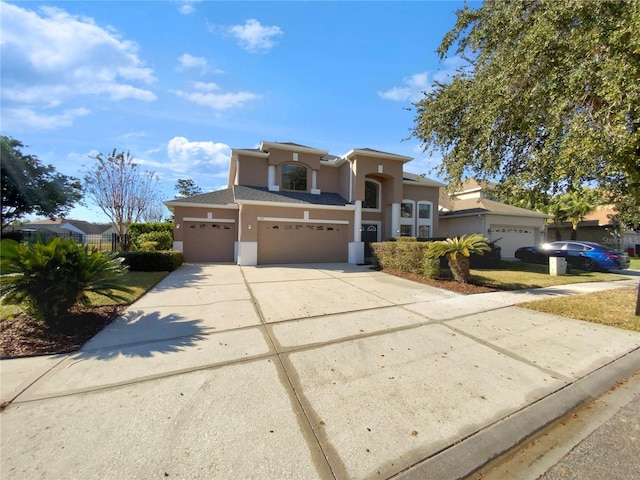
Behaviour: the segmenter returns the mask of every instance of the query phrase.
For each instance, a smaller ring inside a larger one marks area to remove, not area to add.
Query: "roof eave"
[[[390,153],[359,149],[353,149],[348,152],[341,157],[348,159],[355,156],[365,156],[370,157],[381,158],[398,161],[403,161],[401,162],[406,163],[413,160],[413,157],[411,157],[395,154]]]

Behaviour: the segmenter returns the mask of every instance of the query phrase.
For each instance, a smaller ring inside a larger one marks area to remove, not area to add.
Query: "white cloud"
[[[405,78],[403,80],[404,86],[400,87],[395,87],[383,92],[378,92],[378,94],[381,98],[396,101],[407,101],[409,100],[413,102],[420,100],[422,98],[423,92],[427,92],[432,89],[432,85],[429,81],[429,72],[421,72]]]
[[[230,160],[231,148],[227,145],[223,143],[217,143],[210,141],[190,141],[186,138],[181,136],[177,136],[170,140],[167,146],[167,152],[171,166],[171,170],[178,173],[187,173],[192,175],[196,172],[212,176],[218,176],[222,171],[227,172]]]
[[[202,0],[179,0],[178,3],[178,10],[181,14],[186,15],[187,15],[191,14],[195,12],[195,9],[194,4],[198,3]]]
[[[3,109],[2,121],[3,129],[19,132],[34,130],[52,130],[61,127],[71,126],[76,118],[90,114],[90,110],[83,108],[67,109],[58,113],[38,113],[31,108],[9,108]]]
[[[122,39],[111,31],[95,24],[94,19],[71,15],[62,9],[51,7],[41,7],[38,12],[2,2],[2,29],[1,52],[3,61],[2,78],[2,103],[13,108],[37,108],[63,107],[66,102],[82,100],[82,96],[103,96],[111,100],[133,99],[148,102],[156,100],[156,95],[147,88],[136,83],[149,84],[156,80],[151,69],[145,66],[138,53],[137,45],[133,42]],[[39,115],[47,116],[46,112]]]
[[[249,19],[242,25],[229,26],[227,32],[237,39],[241,47],[250,52],[264,52],[269,50],[275,46],[274,37],[282,36],[284,34],[279,26],[264,26],[258,21],[254,19]]]
[[[384,99],[405,102],[407,101],[416,102],[423,98],[424,93],[428,93],[433,90],[433,86],[435,82],[444,83],[456,73],[458,68],[462,66],[465,62],[459,57],[452,57],[444,60],[444,68],[432,75],[432,80],[429,79],[430,75],[428,71],[417,73],[403,79],[403,85],[394,87],[382,92],[378,92],[379,96]]]
[[[196,68],[200,69],[205,70],[207,66],[207,62],[206,58],[202,57],[196,57],[186,53],[178,57],[179,69],[189,69]]]
[[[250,92],[241,91],[233,93],[231,92],[221,92],[221,88],[216,83],[193,82],[192,84],[194,91],[188,92],[180,90],[172,90],[173,93],[194,103],[211,108],[215,110],[224,110],[232,108],[244,106],[247,102],[261,98],[261,95]]]

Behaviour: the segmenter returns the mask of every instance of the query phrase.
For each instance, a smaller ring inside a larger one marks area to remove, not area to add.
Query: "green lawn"
[[[639,270],[640,270],[640,257],[632,257],[630,260],[630,269]]]
[[[640,316],[634,315],[637,298],[637,288],[618,289],[537,301],[520,304],[517,306],[548,313],[592,322],[640,332]]]
[[[132,292],[128,294],[123,294],[126,298],[125,303],[130,304],[139,298],[166,276],[168,275],[168,272],[148,272],[128,271],[122,278],[123,283],[132,288]],[[0,318],[4,319],[17,314],[23,309],[18,305],[8,305],[0,304]],[[92,305],[96,306],[120,303],[103,296],[90,293],[89,295]]]
[[[471,269],[472,282],[491,286],[503,290],[517,290],[531,288],[539,288],[574,283],[623,280],[627,277],[611,273],[595,272],[584,272],[573,268],[568,275],[550,276],[548,266],[529,264],[516,261],[512,262],[502,262],[502,269]]]

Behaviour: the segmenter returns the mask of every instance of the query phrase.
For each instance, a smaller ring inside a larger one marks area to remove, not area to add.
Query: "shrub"
[[[136,236],[134,240],[134,244],[138,249],[147,250],[171,250],[173,245],[173,239],[172,234],[166,231],[151,231],[153,232],[143,233]],[[151,248],[151,245],[146,245],[146,248],[142,248],[143,244],[155,243],[155,248]]]
[[[149,222],[147,223],[134,223],[129,226],[129,233],[131,237],[131,242],[136,248],[140,248],[141,244],[148,241],[156,241],[160,246],[159,250],[169,250],[172,248],[173,236],[173,222]]]
[[[413,237],[401,237],[394,241],[375,243],[371,244],[379,265],[384,269],[399,270],[412,273],[421,274],[424,272],[424,257],[428,244],[423,242],[419,242]]]
[[[133,252],[121,252],[120,255],[123,259],[124,263],[133,271],[172,271],[179,267],[184,261],[184,257],[181,252],[173,251],[137,251]]]
[[[440,263],[439,259],[429,258],[425,249],[423,260],[423,268],[422,275],[427,278],[436,279],[440,277]]]
[[[88,305],[87,292],[94,292],[115,300],[126,300],[116,292],[130,292],[131,290],[120,282],[118,277],[126,271],[121,261],[113,254],[96,250],[89,252],[88,248],[70,239],[55,238],[43,243],[22,244],[6,238],[0,244],[0,266],[2,273],[1,291],[4,303],[17,305],[24,304],[28,313],[36,319],[48,322],[52,321],[78,303]]]

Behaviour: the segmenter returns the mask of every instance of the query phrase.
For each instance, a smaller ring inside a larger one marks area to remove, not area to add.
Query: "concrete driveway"
[[[631,285],[635,281],[558,287],[527,292],[465,296],[400,279],[364,267],[345,264],[250,267],[222,264],[191,264],[172,273],[75,354],[0,361],[3,400],[14,401],[1,415],[1,478],[238,478],[281,479],[458,478],[587,398],[602,392],[640,368],[640,334],[520,309],[514,304],[534,298]]]

